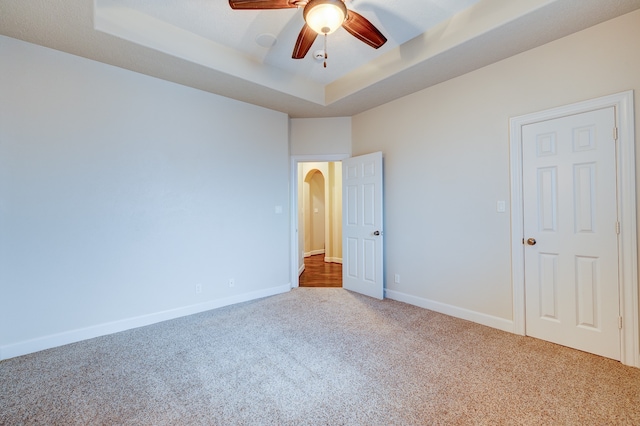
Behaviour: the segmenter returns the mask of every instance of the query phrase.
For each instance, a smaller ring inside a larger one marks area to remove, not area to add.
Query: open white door
[[[379,299],[384,299],[382,207],[383,199],[382,184],[383,180],[382,163],[382,152],[378,152],[343,160],[343,188],[342,192],[343,202],[342,230],[343,264],[343,288],[370,296]]]

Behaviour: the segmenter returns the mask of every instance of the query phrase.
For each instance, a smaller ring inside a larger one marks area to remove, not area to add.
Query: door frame
[[[613,106],[615,110],[615,120],[618,131],[618,139],[616,152],[617,174],[617,198],[618,220],[621,226],[618,241],[618,259],[620,306],[620,314],[623,326],[621,332],[621,363],[640,368],[640,352],[638,292],[636,213],[636,187],[633,91],[627,91],[611,95],[511,118],[510,125],[511,233],[511,258],[512,272],[514,333],[522,335],[526,334],[524,261],[523,186],[522,127],[526,125]]]
[[[290,244],[290,256],[291,260],[290,271],[290,287],[294,288],[299,286],[299,261],[298,254],[299,250],[298,241],[298,164],[302,162],[337,162],[351,157],[351,154],[331,154],[327,155],[293,155],[290,157],[291,161],[290,166],[290,187],[291,191],[290,196],[290,221],[291,225],[290,232],[291,239]]]

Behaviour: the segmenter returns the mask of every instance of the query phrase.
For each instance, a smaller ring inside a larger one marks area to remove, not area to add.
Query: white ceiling
[[[226,0],[0,0],[0,34],[20,39],[120,67],[287,113],[293,117],[350,116],[387,102],[639,8],[640,0],[345,0],[347,7],[363,15],[381,30],[389,41],[377,51],[340,29],[327,37],[328,60],[327,68],[313,58],[313,52],[324,47],[320,36],[305,59],[291,60],[291,52],[303,23],[301,9],[265,10],[232,10]],[[272,47],[261,47],[255,40],[260,37],[276,39]]]

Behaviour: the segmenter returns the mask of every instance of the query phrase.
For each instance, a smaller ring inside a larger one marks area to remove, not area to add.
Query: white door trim
[[[640,356],[638,299],[636,212],[636,189],[633,90],[517,117],[510,118],[511,207],[512,263],[513,303],[514,333],[525,335],[525,298],[524,265],[523,184],[522,171],[522,126],[534,123],[613,106],[615,110],[618,133],[618,142],[616,155],[618,179],[617,197],[618,201],[618,219],[621,225],[620,236],[618,243],[619,257],[620,312],[623,319],[623,326],[621,334],[621,363],[640,368]]]
[[[290,224],[291,222],[290,235],[291,239],[290,244],[290,256],[291,260],[290,277],[290,287],[294,288],[299,286],[298,243],[298,163],[303,162],[334,162],[341,161],[350,157],[350,154],[332,154],[328,155],[292,155],[290,166],[290,187],[291,191],[290,196]]]

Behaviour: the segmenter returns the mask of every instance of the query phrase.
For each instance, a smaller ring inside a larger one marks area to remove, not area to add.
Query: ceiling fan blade
[[[302,29],[299,34],[296,44],[293,51],[292,58],[295,59],[300,59],[304,58],[307,53],[316,39],[319,34],[313,30],[305,23]]]
[[[361,15],[351,10],[348,10],[347,16],[342,25],[343,28],[360,40],[372,47],[377,49],[386,43],[387,39],[373,24]]]
[[[270,9],[275,9],[294,8],[298,7],[294,4],[294,0],[229,0],[229,3],[232,9],[247,9],[251,10]]]

